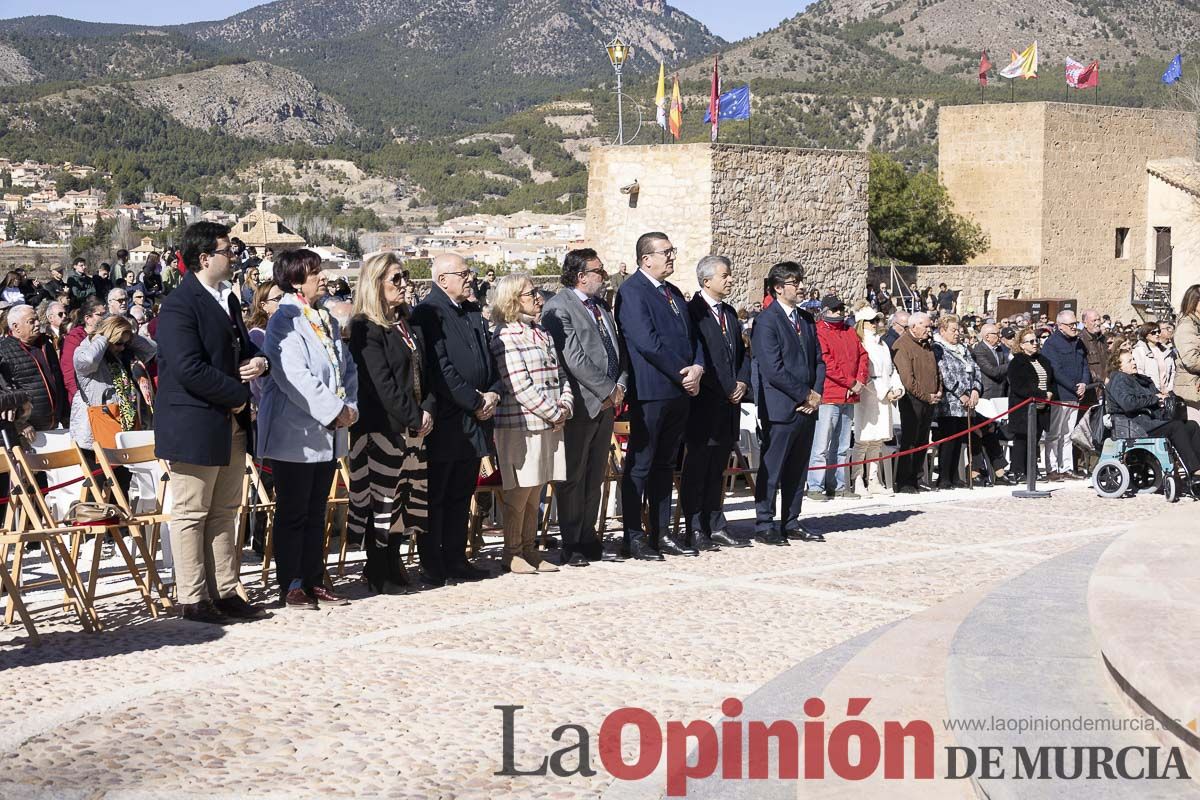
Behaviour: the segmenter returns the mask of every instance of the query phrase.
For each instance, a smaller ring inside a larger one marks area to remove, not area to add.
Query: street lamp
[[[624,64],[632,55],[632,48],[621,41],[619,37],[615,37],[606,47],[609,58],[615,72],[616,78],[618,106],[618,130],[617,145],[624,145],[623,134],[622,80],[622,69]]]

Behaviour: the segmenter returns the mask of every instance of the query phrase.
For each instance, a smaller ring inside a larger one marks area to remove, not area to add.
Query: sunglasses
[[[387,279],[392,285],[396,287],[400,287],[404,284],[405,276],[401,273],[396,273]]]
[[[1026,338],[1020,341],[1023,344],[1035,344],[1039,341],[1034,338]]]
[[[522,297],[537,298],[542,297],[538,289],[534,288],[527,292],[523,292],[518,295]]]

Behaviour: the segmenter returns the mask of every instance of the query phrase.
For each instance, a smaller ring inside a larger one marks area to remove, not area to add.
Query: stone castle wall
[[[1132,272],[1147,278],[1153,267],[1146,262],[1147,161],[1160,158],[1194,157],[1196,149],[1196,118],[1194,114],[1158,110],[1104,107],[1059,103],[1047,104],[1046,127],[1045,205],[1042,232],[1042,291],[1049,297],[1077,297],[1082,307],[1093,306],[1128,318],[1135,313],[1129,303]],[[1116,257],[1116,228],[1129,228],[1125,258]]]
[[[1146,276],[1146,162],[1175,156],[1195,157],[1197,116],[1189,113],[1065,103],[999,104],[943,107],[939,113],[939,171],[957,210],[980,224],[991,240],[989,250],[972,261],[976,264],[1035,264],[1040,266],[1040,296],[1076,298],[1081,307],[1093,306],[1123,317],[1134,314],[1129,302],[1132,273]],[[1116,255],[1117,228],[1129,228],[1124,259]]]
[[[866,153],[719,144],[702,144],[606,147],[592,152],[590,167],[586,241],[598,251],[611,273],[623,261],[635,270],[634,248],[638,235],[651,230],[664,230],[679,249],[673,281],[686,293],[696,290],[695,265],[702,256],[717,252],[732,259],[737,283],[731,303],[761,298],[761,282],[772,263],[793,259],[804,265],[807,283],[857,296],[865,291],[868,240],[867,223],[867,185],[870,162]],[[637,180],[640,189],[636,201],[619,190]]]
[[[707,144],[613,146],[593,150],[589,165],[588,195],[585,239],[588,246],[595,248],[609,273],[616,273],[621,262],[627,263],[630,274],[636,269],[635,246],[639,235],[651,231],[664,231],[678,250],[675,273],[670,280],[689,296],[696,288],[694,267],[700,258],[712,252],[712,147]],[[640,188],[637,194],[622,194],[620,189],[636,182]]]
[[[955,211],[979,223],[990,238],[990,248],[972,261],[977,264],[1041,264],[1041,231],[1042,227],[1045,103],[1017,103],[941,107],[939,111],[939,177],[953,199]]]
[[[994,312],[999,299],[1019,297],[1036,298],[1041,296],[1039,280],[1040,267],[1036,265],[929,265],[925,266],[897,266],[896,271],[907,287],[916,284],[918,291],[945,283],[949,289],[958,291],[958,308],[962,313],[972,310],[980,314]],[[893,283],[891,270],[886,267],[872,267],[869,272],[869,286],[876,286],[882,281],[891,287]]]
[[[734,300],[738,302],[762,298],[762,283],[773,263],[793,259],[803,265],[806,285],[834,292],[847,299],[864,295],[869,241],[867,219],[869,160],[867,153],[717,144],[713,147],[712,164],[713,184],[712,207],[714,252],[731,257],[738,279]]]

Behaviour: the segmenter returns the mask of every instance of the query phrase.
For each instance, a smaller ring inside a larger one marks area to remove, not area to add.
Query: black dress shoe
[[[772,531],[760,540],[765,544],[773,546],[790,546],[786,537],[777,531]]]
[[[446,578],[441,576],[433,576],[423,570],[419,572],[419,578],[421,582],[435,588],[440,588],[446,586]]]
[[[905,486],[901,486],[896,489],[896,494],[918,494],[920,490],[916,486],[906,485]]]
[[[735,548],[743,548],[752,546],[751,542],[733,538],[725,529],[711,534],[711,540],[720,545]]]
[[[659,544],[658,549],[660,553],[680,556],[698,556],[698,550],[680,543],[667,534],[664,533],[659,536]]]
[[[563,563],[568,566],[577,567],[582,567],[589,566],[590,563],[588,558],[578,551],[573,551]]]
[[[786,531],[786,538],[804,542],[826,542],[825,535],[819,532],[800,529],[794,529]]]
[[[631,558],[635,560],[654,561],[664,561],[665,559],[662,552],[643,543],[634,541],[636,542],[631,542],[629,549]]]
[[[235,620],[247,620],[262,619],[271,616],[265,609],[258,605],[252,605],[236,594],[230,597],[217,600],[214,604],[219,612]]]
[[[481,569],[465,563],[447,570],[446,578],[464,581],[478,581],[492,577],[490,571]]]
[[[701,552],[712,551],[716,551],[720,549],[710,536],[701,532],[696,532],[690,538],[691,545],[694,549]]]
[[[183,619],[190,621],[221,625],[234,621],[223,613],[209,600],[204,600],[196,603],[181,605]]]
[[[917,490],[926,492],[935,491],[939,488],[924,482],[918,482]]]

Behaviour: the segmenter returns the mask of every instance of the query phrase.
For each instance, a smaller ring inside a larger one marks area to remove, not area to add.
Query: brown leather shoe
[[[228,598],[219,599],[214,604],[220,612],[235,620],[250,620],[267,618],[271,615],[259,605],[252,605],[236,594]]]
[[[182,617],[186,620],[211,624],[223,625],[235,621],[219,610],[210,600],[203,600],[197,603],[181,604]]]
[[[339,606],[349,605],[350,601],[334,593],[322,585],[312,587],[310,594],[320,601]]]
[[[289,609],[316,610],[318,609],[317,597],[309,595],[303,588],[295,588],[287,591],[284,600],[284,606]]]

